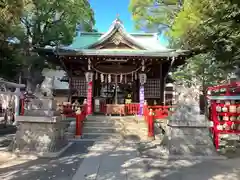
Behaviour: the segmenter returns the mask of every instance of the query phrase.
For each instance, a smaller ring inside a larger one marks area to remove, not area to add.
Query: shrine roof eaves
[[[131,57],[133,56],[152,57],[176,57],[180,55],[186,55],[190,52],[189,51],[183,50],[179,50],[169,49],[160,51],[152,50],[113,50],[115,49],[107,50],[102,50],[88,49],[85,49],[81,50],[73,50],[65,51],[67,50],[61,51],[60,49],[57,53],[58,55],[63,56],[127,56]]]

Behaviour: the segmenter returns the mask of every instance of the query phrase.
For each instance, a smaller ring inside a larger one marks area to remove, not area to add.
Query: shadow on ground
[[[85,154],[87,154],[88,150],[88,148],[92,146],[94,142],[76,142],[61,156],[62,157],[49,159],[50,158],[41,158],[34,160],[21,164],[5,168],[1,168],[0,171],[0,179],[3,180],[44,180],[50,179],[65,180],[71,180],[76,171],[83,159]]]
[[[75,142],[60,158],[46,159],[42,158],[18,165],[7,168],[0,169],[0,180],[45,180],[49,179],[64,180],[72,180],[73,176],[76,172],[79,166],[84,163],[83,159],[92,159],[94,164],[98,168],[94,168],[92,165],[88,166],[89,172],[85,172],[87,177],[92,178],[95,180],[194,180],[239,180],[240,174],[240,158],[237,158],[225,160],[210,160],[178,159],[172,160],[163,158],[161,153],[167,146],[167,139],[163,139],[161,143],[157,144],[145,143],[139,143],[139,136],[129,134],[124,140],[118,142],[115,147],[108,151],[108,146],[113,143],[106,141],[106,144],[96,147],[93,143],[95,142]],[[95,152],[89,152],[89,148],[95,146]],[[138,154],[137,149],[142,152]],[[90,171],[91,167],[95,170]],[[83,179],[76,179],[79,180],[85,180]]]
[[[0,130],[0,149],[5,148],[9,146],[16,132],[16,126],[10,125],[5,126],[7,127],[1,127]]]

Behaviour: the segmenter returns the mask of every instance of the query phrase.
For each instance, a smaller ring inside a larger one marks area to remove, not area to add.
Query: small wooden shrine
[[[72,45],[67,47],[45,48],[38,49],[39,55],[45,57],[46,59],[59,65],[67,72],[68,76],[66,79],[69,83],[69,87],[73,92],[68,94],[70,100],[77,98],[83,102],[86,98],[89,105],[89,114],[93,109],[101,100],[108,104],[116,104],[139,103],[141,108],[146,100],[150,104],[164,104],[164,87],[168,80],[167,75],[171,68],[175,65],[183,63],[185,58],[190,55],[189,51],[170,49],[162,46],[158,38],[157,33],[127,33],[120,19],[118,17],[112,24],[107,33],[96,33],[82,32],[77,35]]]

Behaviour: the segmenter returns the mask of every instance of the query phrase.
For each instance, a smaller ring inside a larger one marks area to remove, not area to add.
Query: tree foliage
[[[6,39],[7,38],[12,35],[13,31],[13,27],[19,22],[19,19],[22,13],[24,3],[23,0],[3,0],[1,1],[0,2],[0,39],[1,41],[5,41]]]
[[[239,57],[240,33],[240,2],[236,0],[213,0],[209,1],[205,0],[201,1],[193,0],[185,0],[184,2],[182,11],[176,17],[174,22],[171,34],[173,38],[179,40],[178,45],[186,49],[199,49],[205,52],[208,52],[218,61],[225,63],[225,67],[232,67],[240,64]]]
[[[92,10],[88,1],[84,0],[51,0],[53,1],[45,0],[31,0],[25,7],[23,17],[22,15],[21,21],[24,26],[24,28],[29,39],[31,39],[33,45],[42,46],[48,45],[53,42],[58,42],[62,44],[67,44],[71,43],[75,34],[76,26],[78,24],[85,24],[86,29],[91,31],[91,29],[95,23],[94,18],[94,14]]]
[[[18,48],[17,46],[9,42],[9,41],[13,39],[11,38],[16,36],[19,32],[17,27],[19,23],[20,18],[22,14],[24,5],[24,1],[22,0],[2,0],[4,1],[0,1],[0,62],[1,66],[0,71],[0,76],[6,78],[11,78],[15,75],[18,70],[18,64],[20,64],[18,57],[18,52],[19,54]]]
[[[77,24],[82,24],[83,30],[89,31],[93,31],[93,27],[95,23],[93,10],[92,10],[88,1],[84,0],[51,0],[53,1],[45,0],[5,0],[0,2],[0,39],[2,43],[0,48],[1,54],[1,69],[0,76],[9,77],[9,78],[18,74],[21,70],[29,77],[33,80],[36,74],[39,74],[46,63],[32,51],[34,47],[43,47],[47,45],[54,45],[61,44],[66,45],[71,43],[75,35]],[[13,38],[17,39],[17,43],[9,43],[8,39],[13,39]]]
[[[200,54],[186,60],[185,64],[179,66],[172,70],[171,75],[172,78],[178,83],[183,85],[187,85],[188,87],[200,85],[202,87],[210,86],[212,85],[216,85],[230,77],[229,76],[228,71],[222,68],[218,68],[223,65],[222,64],[221,62],[217,62],[212,58],[211,54]]]
[[[136,28],[139,29],[145,29],[158,28],[159,25],[164,24],[169,26],[176,15],[180,8],[181,2],[181,0],[144,0],[146,1],[140,0],[131,0],[129,5],[129,9],[132,14],[132,17],[135,23]]]
[[[133,15],[133,18],[138,26],[143,26],[146,24],[150,24],[151,26],[158,25],[163,22],[169,23],[170,27],[170,31],[168,34],[171,40],[171,47],[191,50],[200,52],[201,53],[187,60],[185,64],[174,69],[174,71],[172,75],[175,80],[181,81],[181,80],[188,84],[194,83],[192,79],[205,84],[213,84],[227,78],[229,72],[231,72],[235,66],[240,67],[240,52],[239,48],[240,44],[240,0],[185,0],[179,3],[179,1],[173,1],[173,3],[177,3],[182,6],[172,11],[168,12],[161,6],[155,6],[156,2],[160,3],[155,0],[144,1],[138,0],[131,0],[130,9]],[[154,7],[154,14],[146,7]],[[167,12],[166,15],[162,15],[162,12]],[[159,2],[164,4],[164,1]]]
[[[202,83],[209,85],[217,83],[222,80],[228,80],[230,72],[233,72],[235,68],[240,66],[239,56],[240,34],[240,2],[232,0],[210,0],[212,1],[204,0],[200,1],[194,0],[184,0],[183,9],[179,12],[174,21],[170,34],[173,38],[175,47],[193,50],[197,50],[201,52],[201,54],[187,60],[186,64],[176,69],[173,75],[174,78],[179,80],[180,77],[186,82],[192,83],[189,77],[200,78]],[[205,66],[205,70],[201,72],[197,69],[201,69]],[[179,76],[181,73],[183,76]]]

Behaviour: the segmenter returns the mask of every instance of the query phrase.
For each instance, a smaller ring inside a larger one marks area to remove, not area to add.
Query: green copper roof
[[[99,45],[109,40],[113,39],[117,38],[114,36],[117,34],[117,36],[121,36],[120,39],[124,39],[129,42],[130,42],[140,49],[153,50],[167,50],[167,48],[161,45],[161,43],[158,36],[158,33],[130,33],[126,32],[126,31],[122,23],[122,22],[117,19],[112,23],[112,24],[107,32],[103,33],[93,32],[78,32],[78,34],[75,38],[73,42],[70,46],[66,47],[68,49],[73,49],[77,50],[82,49],[95,49],[94,47]],[[120,38],[118,37],[117,37],[118,40]]]
[[[73,42],[69,47],[69,48],[76,49],[82,49],[98,41],[98,40],[101,36],[103,34],[99,33],[96,33],[83,32],[79,33],[74,39]]]

